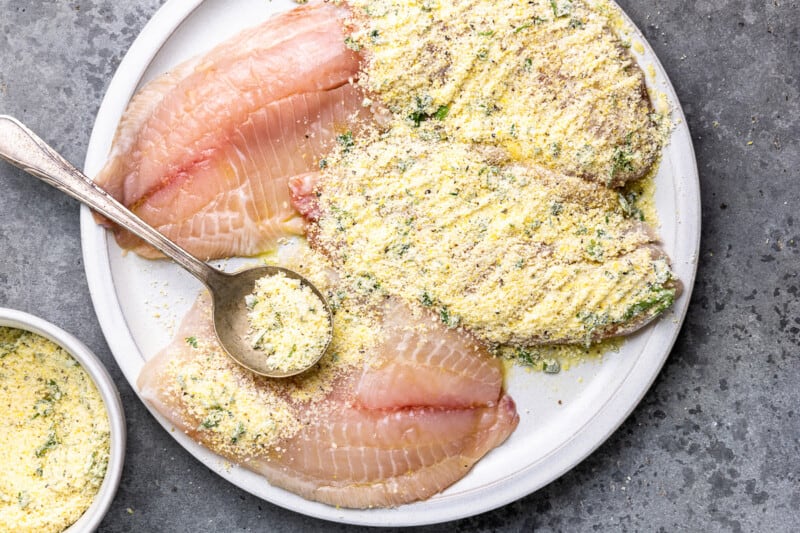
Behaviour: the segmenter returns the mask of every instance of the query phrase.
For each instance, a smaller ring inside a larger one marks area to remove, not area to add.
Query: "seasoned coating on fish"
[[[386,304],[378,341],[358,364],[348,364],[346,355],[335,359],[329,354],[318,371],[287,380],[273,380],[255,376],[226,357],[214,342],[207,297],[202,297],[184,320],[173,342],[146,364],[137,382],[143,397],[178,428],[213,451],[263,475],[272,484],[331,505],[358,508],[394,506],[430,497],[464,476],[481,457],[503,442],[515,428],[519,419],[512,400],[502,392],[501,364],[467,334],[446,329],[426,314],[415,316],[408,308],[392,299]],[[334,339],[334,350],[346,352]]]

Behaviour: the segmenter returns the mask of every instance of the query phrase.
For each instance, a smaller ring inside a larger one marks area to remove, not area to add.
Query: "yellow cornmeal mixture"
[[[287,400],[276,393],[275,388],[265,387],[262,378],[244,369],[223,353],[214,341],[212,332],[198,331],[196,336],[185,338],[188,346],[181,356],[172,356],[167,365],[167,394],[180,399],[185,426],[213,449],[230,455],[237,453],[245,457],[262,449],[271,448],[280,438],[290,435],[300,427]]]
[[[109,457],[109,424],[102,398],[87,373],[66,351],[41,336],[13,328],[0,326],[0,458],[0,531],[29,532],[57,532],[65,529],[79,518],[91,504],[104,478]]]
[[[277,251],[264,257],[264,263],[286,267],[301,273],[325,294],[335,318],[331,345],[317,366],[300,376],[278,380],[262,378],[242,368],[223,353],[213,339],[213,333],[210,315],[183,339],[186,348],[170,357],[166,369],[167,394],[186,409],[184,421],[198,439],[206,443],[210,448],[230,457],[248,457],[262,450],[274,449],[281,439],[288,438],[301,428],[301,414],[305,417],[321,414],[324,404],[319,402],[332,391],[336,380],[374,355],[381,338],[379,314],[375,312],[383,298],[382,294],[357,280],[335,277],[330,263],[324,256],[310,249],[304,238],[282,241]],[[306,405],[314,401],[319,413],[310,411]]]
[[[364,105],[380,100],[393,114],[386,131],[339,135],[339,149],[322,163],[320,242],[343,274],[370,280],[413,305],[431,308],[448,327],[466,327],[501,352],[535,365],[553,358],[531,345],[579,343],[575,353],[608,336],[633,329],[672,305],[676,285],[666,259],[651,244],[655,237],[641,222],[654,223],[652,173],[670,126],[668,118],[652,111],[642,75],[619,36],[621,14],[606,0],[460,1],[351,0],[353,32],[345,43],[367,57],[359,79],[370,95]],[[550,349],[560,359],[569,359],[569,349]]]
[[[433,308],[448,327],[464,326],[491,344],[588,343],[670,305],[675,293],[668,285],[672,277],[666,260],[652,252],[650,235],[639,221],[631,217],[622,194],[579,178],[557,175],[540,167],[518,165],[482,153],[469,144],[422,139],[429,126],[412,127],[399,123],[387,134],[354,145],[331,170],[324,183],[319,238],[344,272],[376,279],[389,294],[399,295],[411,304]]]
[[[359,82],[382,100],[395,115],[417,124],[427,120],[441,120],[444,135],[451,139],[500,146],[519,161],[533,161],[564,174],[580,176],[614,186],[642,176],[657,159],[669,121],[650,107],[642,73],[615,31],[620,25],[620,12],[604,0],[513,0],[448,2],[436,0],[348,0],[355,13],[354,32],[347,44],[366,53],[367,62]]]
[[[317,360],[327,344],[331,334],[331,325],[324,304],[309,286],[302,284],[300,280],[288,277],[281,272],[275,275],[262,277],[256,281],[253,293],[245,297],[245,304],[249,310],[247,315],[249,324],[248,339],[254,349],[265,352],[268,367],[276,371],[290,372],[305,368],[312,364]]]

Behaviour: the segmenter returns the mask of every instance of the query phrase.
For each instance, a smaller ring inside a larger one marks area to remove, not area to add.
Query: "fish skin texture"
[[[502,372],[497,360],[491,356],[485,346],[481,345],[467,333],[445,328],[438,324],[430,335],[423,336],[407,328],[409,309],[393,300],[384,311],[385,353],[362,374],[356,388],[356,404],[367,409],[394,409],[404,407],[434,407],[461,408],[485,405],[496,401],[502,378]],[[475,354],[465,358],[465,353]],[[433,316],[426,312],[425,317]]]
[[[335,141],[336,135],[370,119],[372,110],[363,106],[363,93],[354,83],[359,67],[359,55],[345,47],[341,19],[348,11],[326,3],[315,3],[278,15],[218,46],[206,55],[189,60],[144,87],[132,101],[119,126],[108,162],[95,181],[163,234],[203,259],[240,255],[254,255],[272,247],[278,237],[303,233],[304,224],[291,205],[286,183],[290,177],[314,170]],[[120,246],[150,258],[160,254],[127,232],[115,230]]]
[[[409,309],[393,301],[386,305],[383,326],[386,335],[365,363],[337,379],[330,394],[309,404],[296,403],[295,408],[301,429],[272,447],[237,455],[214,447],[183,397],[168,394],[166,366],[176,358],[188,361],[208,355],[202,350],[193,349],[182,339],[190,334],[206,340],[213,338],[208,296],[202,295],[184,319],[172,343],[145,365],[137,382],[143,398],[181,430],[219,454],[264,476],[270,483],[312,500],[348,508],[390,507],[428,498],[462,478],[480,458],[506,440],[520,422],[513,400],[502,390],[501,362],[479,348],[470,336],[429,321],[429,317],[413,318]],[[234,365],[243,387],[278,387],[273,380],[259,378]],[[424,320],[427,328],[424,339],[409,326]],[[212,357],[226,357],[217,351]]]
[[[258,460],[254,467],[272,482],[306,498],[341,507],[360,508],[395,506],[430,497],[462,478],[480,458],[503,442],[519,422],[513,400],[504,394],[495,405],[470,409],[411,408],[400,410],[363,410],[353,409],[334,413],[307,426],[282,448],[287,451],[267,460]]]

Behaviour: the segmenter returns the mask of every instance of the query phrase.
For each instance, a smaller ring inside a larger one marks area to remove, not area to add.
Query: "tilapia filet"
[[[341,507],[358,508],[394,506],[427,498],[462,478],[480,458],[504,441],[516,427],[519,419],[512,400],[503,392],[500,362],[467,335],[459,334],[429,321],[427,316],[412,317],[410,310],[395,302],[386,303],[378,319],[359,323],[354,329],[370,329],[375,336],[356,334],[349,318],[356,321],[346,303],[337,315],[337,326],[334,333],[334,345],[317,371],[289,380],[260,379],[230,360],[214,342],[208,300],[204,296],[187,315],[174,342],[145,365],[138,382],[143,397],[179,428],[214,451],[264,476],[269,482],[310,499]]]
[[[315,4],[276,17],[220,45],[203,57],[190,60],[144,87],[132,101],[118,129],[110,159],[95,180],[156,229],[202,259],[255,254],[273,247],[280,236],[304,234],[304,224],[291,205],[286,181],[293,176],[317,168],[339,134],[356,128],[371,117],[371,110],[363,105],[364,94],[354,83],[358,73],[359,56],[345,46],[341,19],[347,12],[330,4]],[[150,258],[159,254],[127,232],[116,229],[118,244]]]

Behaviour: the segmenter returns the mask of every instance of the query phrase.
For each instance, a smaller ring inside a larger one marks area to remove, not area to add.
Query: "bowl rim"
[[[115,496],[121,479],[126,445],[126,425],[123,407],[116,385],[100,359],[84,344],[73,335],[45,320],[28,313],[8,308],[0,307],[0,327],[10,327],[28,331],[46,338],[65,349],[82,367],[89,375],[97,388],[105,406],[110,428],[110,445],[108,466],[102,483],[91,504],[76,522],[66,528],[63,533],[81,533],[95,531],[108,511]]]

